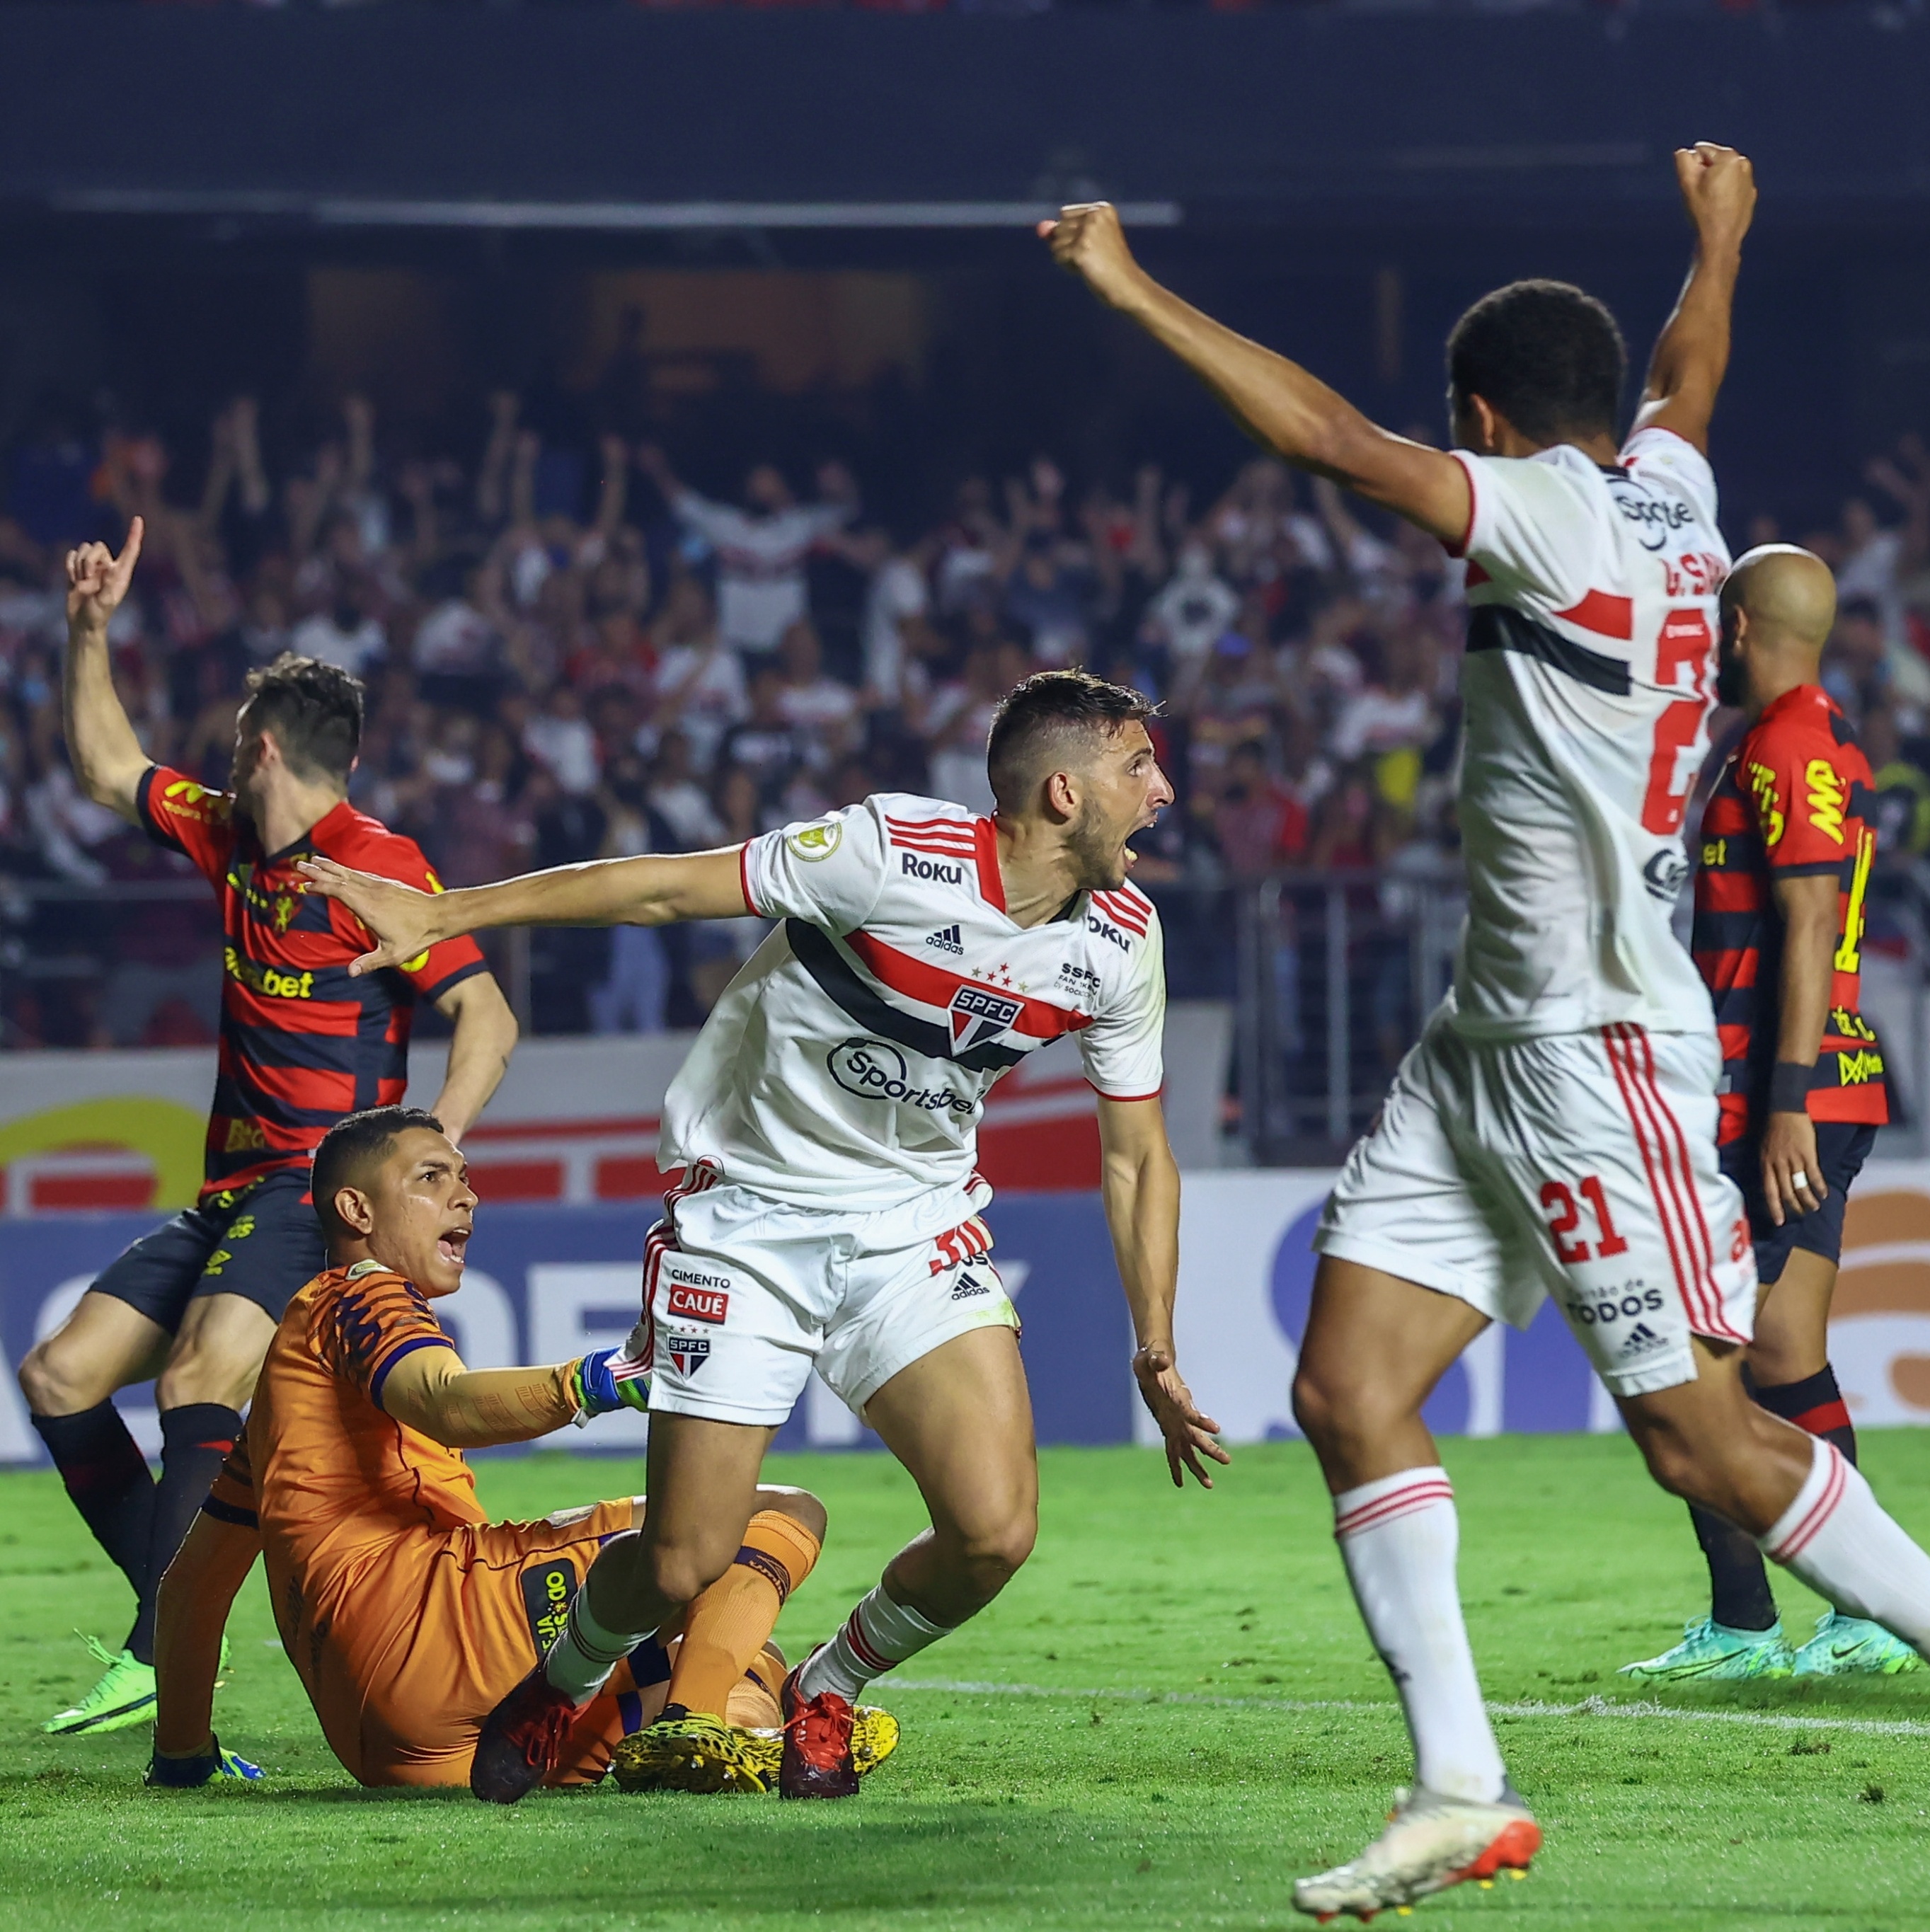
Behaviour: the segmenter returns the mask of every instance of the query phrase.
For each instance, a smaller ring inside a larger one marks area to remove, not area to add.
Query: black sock
[[[163,1460],[161,1478],[156,1486],[149,1549],[147,1582],[127,1647],[140,1661],[152,1662],[155,1609],[159,1585],[243,1426],[239,1413],[223,1405],[194,1402],[162,1412]]]
[[[1855,1431],[1832,1367],[1827,1364],[1820,1371],[1798,1382],[1756,1388],[1754,1399],[1763,1408],[1833,1444],[1853,1467],[1857,1460]]]
[[[1764,1562],[1754,1539],[1721,1518],[1691,1504],[1688,1511],[1708,1565],[1711,1584],[1711,1616],[1716,1624],[1743,1630],[1767,1630],[1777,1620],[1778,1613],[1768,1581]]]
[[[98,1541],[140,1596],[146,1586],[155,1486],[147,1465],[112,1401],[72,1415],[31,1417],[61,1475],[68,1493]]]

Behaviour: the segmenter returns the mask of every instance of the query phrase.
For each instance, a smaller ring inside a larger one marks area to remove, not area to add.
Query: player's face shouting
[[[1114,733],[1086,775],[1082,812],[1067,840],[1079,866],[1079,888],[1085,891],[1116,890],[1123,884],[1136,856],[1127,842],[1155,824],[1160,812],[1175,798],[1172,788],[1159,765],[1145,727],[1135,722]]]
[[[468,1185],[466,1162],[446,1137],[425,1128],[411,1128],[400,1135],[370,1190],[373,1222],[368,1243],[375,1257],[431,1296],[453,1294],[461,1286],[467,1244],[473,1229],[477,1197]]]

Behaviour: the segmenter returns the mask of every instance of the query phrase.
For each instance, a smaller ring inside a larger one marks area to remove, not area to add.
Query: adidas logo
[[[1624,1339],[1619,1352],[1625,1357],[1631,1357],[1665,1344],[1645,1323],[1638,1323]]]
[[[929,935],[925,942],[927,946],[957,956],[962,956],[963,950],[959,925],[954,924]]]

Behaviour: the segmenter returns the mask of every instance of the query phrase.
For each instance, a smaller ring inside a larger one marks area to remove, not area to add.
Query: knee
[[[806,1490],[788,1486],[761,1485],[756,1492],[757,1510],[786,1516],[795,1522],[815,1540],[822,1544],[828,1526],[828,1513],[822,1501]]]
[[[31,1413],[46,1417],[77,1414],[106,1398],[104,1394],[96,1393],[83,1377],[70,1371],[81,1366],[66,1362],[55,1337],[37,1345],[20,1363],[17,1378]]]
[[[156,1406],[163,1412],[192,1404],[212,1403],[239,1410],[249,1400],[261,1364],[259,1356],[242,1356],[229,1349],[201,1344],[191,1338],[184,1338],[175,1348],[156,1381]]]
[[[1338,1450],[1355,1442],[1371,1442],[1407,1418],[1410,1411],[1387,1384],[1350,1373],[1344,1366],[1302,1358],[1292,1388],[1292,1406],[1298,1426],[1317,1450]]]
[[[960,1538],[957,1558],[972,1592],[983,1602],[988,1602],[1001,1592],[1028,1558],[1036,1543],[1037,1517],[1036,1508],[1017,1508],[1001,1521],[977,1527]]]
[[[728,1549],[715,1538],[680,1539],[665,1543],[647,1542],[637,1552],[644,1585],[663,1600],[674,1605],[689,1605],[728,1571],[739,1547],[734,1541]]]

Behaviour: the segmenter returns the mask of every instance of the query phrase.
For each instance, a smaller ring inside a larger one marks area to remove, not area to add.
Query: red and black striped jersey
[[[1713,998],[1724,1070],[1719,1138],[1724,1144],[1745,1136],[1765,1094],[1776,1057],[1783,932],[1771,887],[1772,878],[1831,874],[1839,880],[1838,934],[1831,1006],[1807,1102],[1812,1119],[1882,1124],[1889,1118],[1883,1052],[1874,1029],[1859,1013],[1860,956],[1870,869],[1875,850],[1869,766],[1844,714],[1819,686],[1802,685],[1770,704],[1725,764],[1703,818],[1691,949]]]
[[[417,999],[436,999],[486,967],[476,943],[467,936],[442,943],[399,969],[352,979],[349,964],[372,945],[367,928],[339,903],[308,891],[296,862],[317,854],[424,890],[443,890],[418,846],[343,801],[284,850],[265,856],[248,821],[235,818],[232,794],[211,792],[180,772],[156,765],[146,772],[137,793],[141,821],[151,838],[191,858],[215,889],[224,926],[224,982],[218,1076],[206,1147],[203,1197],[249,1185],[275,1169],[306,1168],[325,1132],[347,1113],[401,1101],[407,1084],[407,1052]]]

